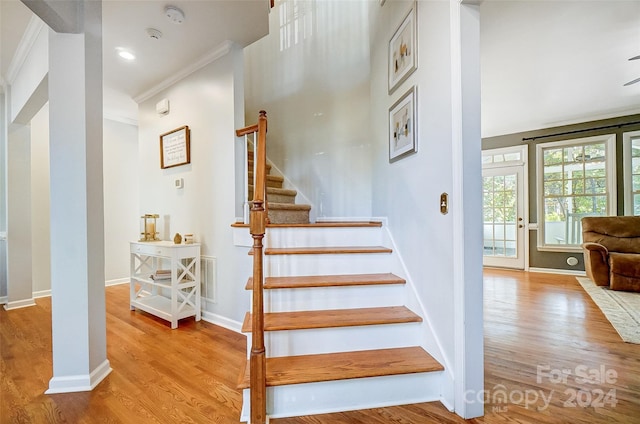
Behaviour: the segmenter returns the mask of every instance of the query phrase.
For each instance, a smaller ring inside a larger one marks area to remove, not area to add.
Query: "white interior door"
[[[524,166],[519,166],[492,167],[483,169],[483,230],[484,234],[483,253],[483,265],[488,266],[503,267],[521,269],[525,269],[525,244],[524,197]]]

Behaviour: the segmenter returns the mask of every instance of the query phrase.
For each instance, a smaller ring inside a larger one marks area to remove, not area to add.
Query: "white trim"
[[[149,99],[155,95],[166,89],[200,69],[229,53],[233,46],[233,41],[226,40],[217,47],[199,59],[158,84],[144,92],[143,92],[132,99],[139,104]]]
[[[242,326],[242,323],[211,312],[206,311],[202,311],[201,315],[201,319],[212,324],[228,329],[237,333],[243,334],[241,330]]]
[[[601,142],[605,144],[606,160],[605,166],[606,176],[608,209],[607,215],[617,215],[616,163],[616,153],[615,148],[616,134],[605,134],[596,136],[568,139],[556,142],[542,143],[536,145],[536,170],[537,174],[536,191],[537,212],[538,218],[537,247],[538,251],[573,252],[577,252],[581,250],[579,245],[560,245],[546,244],[544,237],[544,201],[543,197],[544,183],[544,163],[543,150],[551,148],[561,148],[567,146],[588,144]]]
[[[34,14],[31,18],[19,43],[7,70],[7,84],[12,85],[19,73],[27,57],[38,37],[41,30],[46,27],[45,23],[38,17]]]
[[[0,304],[4,305],[5,304],[7,303],[8,299],[8,297],[6,296],[1,296],[0,299]]]
[[[640,136],[640,130],[628,132],[623,133],[623,163],[624,175],[623,179],[624,195],[624,214],[631,216],[633,215],[632,177],[632,152],[631,148],[632,144],[632,138]]]
[[[536,273],[562,274],[565,275],[586,276],[586,271],[578,271],[562,269],[540,268],[534,267],[529,268],[529,272]]]
[[[97,367],[88,375],[81,375],[58,377],[52,377],[49,382],[49,389],[45,391],[45,394],[70,393],[73,392],[92,391],[112,370],[109,361],[107,359]]]
[[[37,298],[51,297],[51,289],[47,289],[49,290],[45,290],[37,291],[33,292],[32,295],[34,299]]]
[[[17,301],[9,302],[5,303],[4,307],[7,311],[28,307],[35,306],[36,304],[34,298],[30,298],[32,299],[28,299]]]
[[[105,287],[115,286],[118,285],[125,284],[129,284],[130,282],[130,278],[128,277],[123,277],[125,278],[114,279],[105,281]]]

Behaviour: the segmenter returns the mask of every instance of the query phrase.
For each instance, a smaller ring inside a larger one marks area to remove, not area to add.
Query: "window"
[[[624,155],[625,197],[625,214],[639,216],[640,214],[640,131],[624,133],[623,139],[624,141]]]
[[[538,144],[537,149],[538,177],[538,249],[543,250],[578,251],[582,242],[581,219],[586,216],[616,215],[615,188],[615,135],[606,135],[559,142]]]
[[[306,39],[312,35],[312,3],[308,0],[281,0],[278,6],[280,34],[280,51],[284,51]]]

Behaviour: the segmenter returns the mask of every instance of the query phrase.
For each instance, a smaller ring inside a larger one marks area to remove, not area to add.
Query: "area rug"
[[[587,277],[576,277],[580,284],[591,297],[607,318],[624,341],[630,343],[640,344],[640,293],[636,293],[610,290],[608,287],[598,286]]]

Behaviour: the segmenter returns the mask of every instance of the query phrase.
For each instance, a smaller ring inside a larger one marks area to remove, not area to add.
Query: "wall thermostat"
[[[174,184],[176,189],[182,189],[184,185],[184,181],[183,178],[178,178],[174,180]]]

